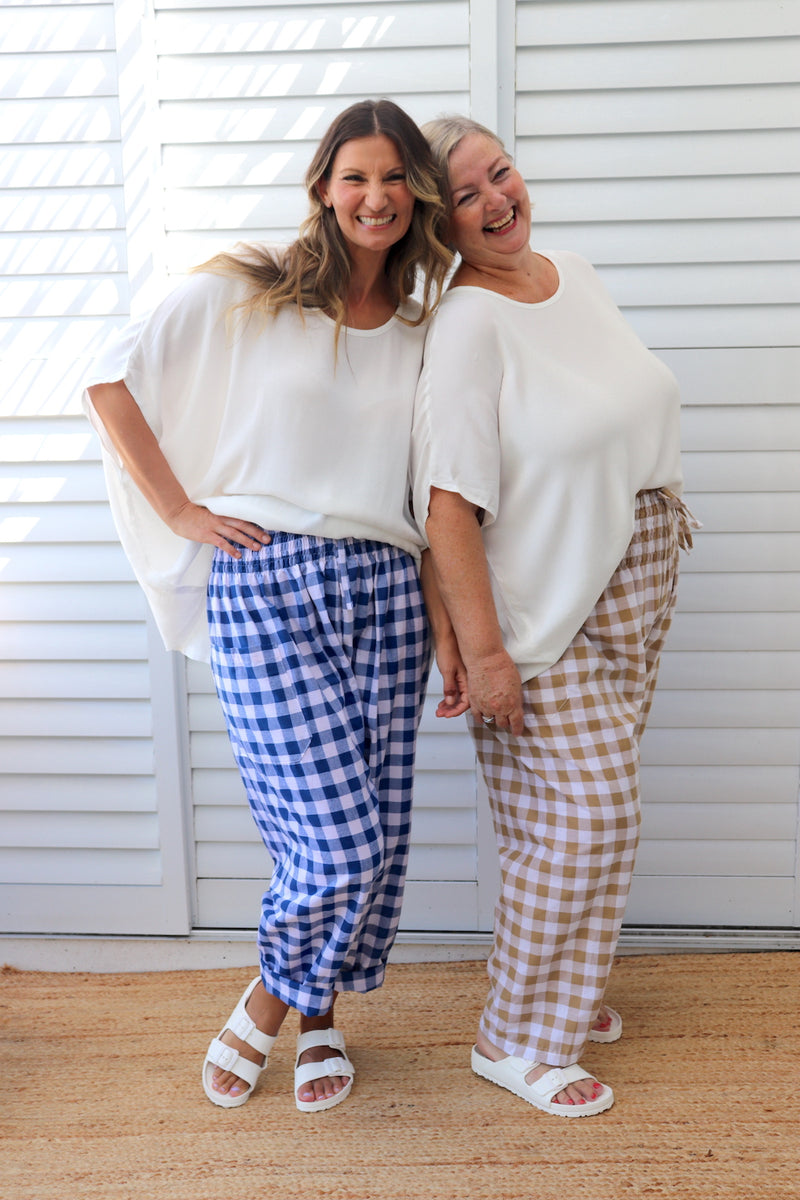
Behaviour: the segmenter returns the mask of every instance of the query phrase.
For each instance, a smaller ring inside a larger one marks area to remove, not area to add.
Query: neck
[[[466,285],[481,287],[498,292],[511,298],[534,302],[549,298],[558,287],[558,275],[550,261],[535,253],[529,246],[518,254],[505,259],[473,263],[463,259],[453,279],[453,286]]]
[[[385,323],[391,316],[395,309],[395,302],[385,273],[386,255],[369,254],[365,256],[353,256],[350,281],[346,300],[347,312],[347,324],[355,328],[373,328]]]

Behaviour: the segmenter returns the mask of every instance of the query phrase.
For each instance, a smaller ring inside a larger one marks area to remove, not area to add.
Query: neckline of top
[[[540,309],[550,306],[559,300],[564,290],[564,276],[563,271],[549,252],[537,251],[540,256],[550,262],[558,276],[558,285],[552,295],[543,300],[533,302],[517,300],[510,297],[501,292],[488,288],[472,284],[458,285],[445,294],[450,295],[460,292],[479,292],[493,296],[506,303],[524,309]]]

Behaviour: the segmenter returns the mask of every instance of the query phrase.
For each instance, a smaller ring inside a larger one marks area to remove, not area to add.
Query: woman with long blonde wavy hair
[[[95,365],[87,385],[89,412],[103,443],[110,498],[120,535],[169,648],[209,660],[249,805],[274,866],[259,925],[260,974],[252,980],[206,1055],[201,1076],[206,1097],[221,1107],[239,1106],[250,1098],[289,1008],[300,1013],[295,1079],[296,1104],[303,1112],[327,1109],[348,1097],[355,1072],[332,1016],[337,993],[380,987],[399,918],[408,852],[414,746],[429,664],[429,626],[419,582],[423,540],[411,517],[408,458],[414,392],[420,368],[425,321],[438,297],[451,255],[439,237],[444,208],[428,146],[413,121],[390,100],[355,103],[333,121],[313,159],[306,178],[310,210],[296,240],[287,249],[251,244],[216,256],[195,271],[149,318],[132,326]],[[428,606],[445,687],[442,715],[464,712],[463,677],[449,624],[434,594]],[[422,302],[411,299],[419,280]]]

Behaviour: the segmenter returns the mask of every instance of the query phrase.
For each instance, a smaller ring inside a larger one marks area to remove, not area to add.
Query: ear
[[[322,203],[325,207],[330,208],[331,204],[328,193],[328,182],[324,177],[319,179],[316,185],[317,194]]]

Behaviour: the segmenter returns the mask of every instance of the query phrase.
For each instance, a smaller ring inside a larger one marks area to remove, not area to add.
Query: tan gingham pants
[[[624,558],[580,631],[555,666],[524,684],[526,732],[520,739],[472,720],[470,726],[489,792],[500,858],[502,885],[495,915],[494,946],[488,964],[490,989],[480,1028],[491,1043],[508,1054],[563,1067],[577,1060],[600,1007],[617,943],[633,871],[639,831],[639,744],[651,704],[660,654],[675,603],[679,546],[689,547],[691,515],[671,493],[650,491],[638,495],[634,535]]]

